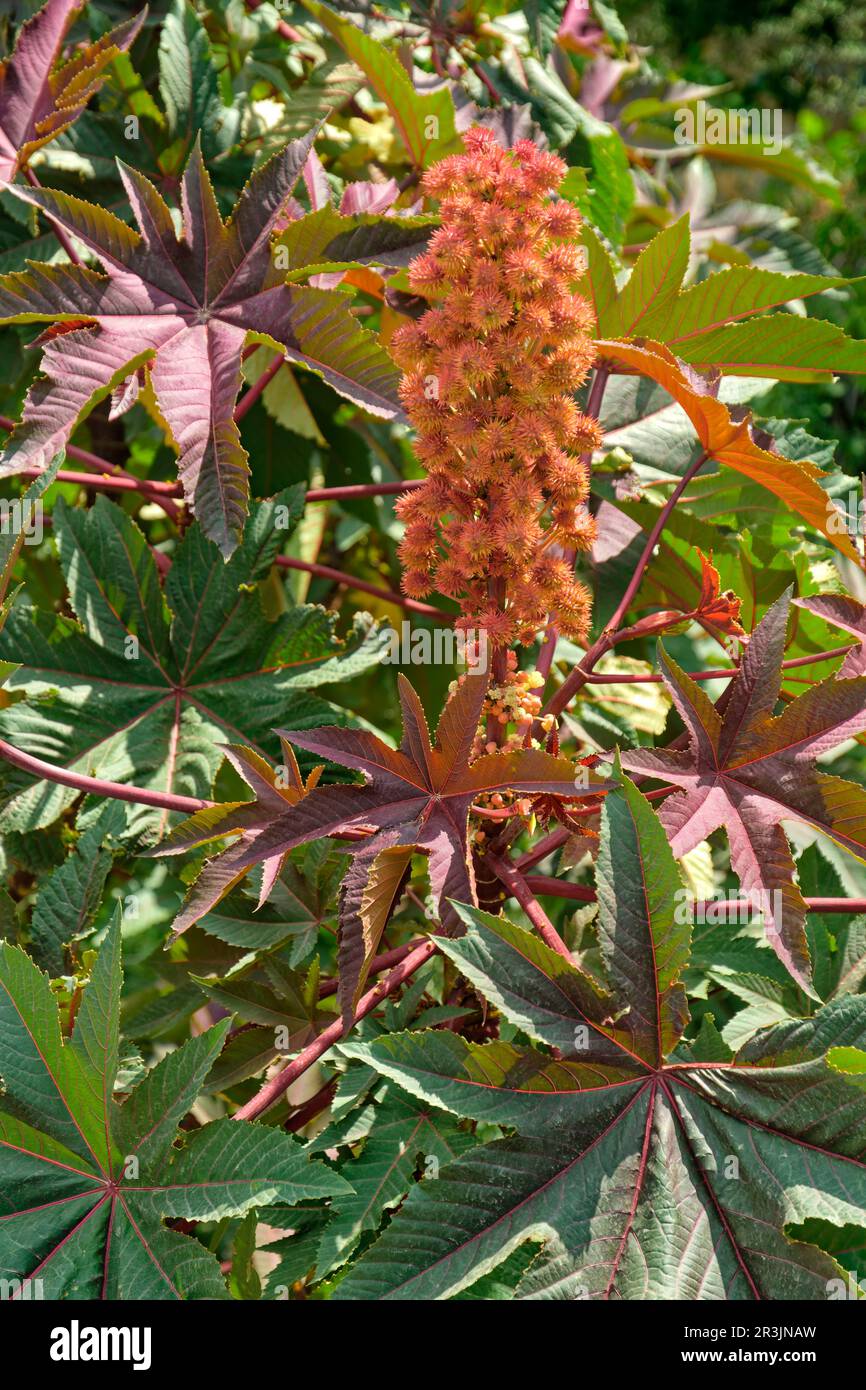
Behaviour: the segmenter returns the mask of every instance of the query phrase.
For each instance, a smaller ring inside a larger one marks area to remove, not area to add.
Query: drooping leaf
[[[29,393],[21,423],[11,435],[0,459],[0,475],[44,464],[65,445],[79,420],[136,368],[146,364],[158,405],[178,452],[178,470],[187,500],[209,538],[229,557],[239,542],[248,505],[248,463],[233,411],[241,382],[240,355],[248,341],[264,343],[290,360],[318,372],[336,391],[374,414],[392,416],[399,411],[394,365],[372,335],[358,324],[340,293],[288,284],[270,244],[317,133],[313,130],[257,169],[243,191],[228,224],[220,216],[199,146],[192,151],[182,179],[183,227],[178,239],[169,209],[155,187],[141,174],[121,164],[120,176],[141,232],[135,233],[107,211],[50,189],[15,189],[16,195],[42,209],[95,253],[105,266],[108,278],[84,266],[38,266],[0,278],[0,322],[51,321],[71,328],[48,340],[41,363],[45,374]]]
[[[274,1203],[326,1197],[347,1191],[343,1180],[308,1158],[298,1142],[277,1130],[223,1118],[185,1135],[182,1147],[175,1146],[178,1124],[190,1109],[225,1039],[226,1023],[220,1024],[166,1056],[132,1091],[122,1106],[111,1096],[118,1067],[121,970],[119,925],[115,924],[104,942],[78,1012],[71,1040],[63,1038],[48,980],[19,948],[0,945],[0,1072],[5,1088],[0,1109],[0,1163],[3,1173],[0,1230],[0,1266],[25,1297],[36,1279],[45,1297],[125,1300],[227,1297],[217,1261],[199,1242],[164,1226],[164,1217],[215,1220]]]
[[[828,496],[818,483],[821,472],[814,464],[790,460],[758,445],[748,416],[736,422],[704,378],[692,368],[676,359],[664,345],[650,341],[638,346],[622,341],[598,341],[596,348],[600,358],[621,363],[657,381],[687,413],[702,445],[711,458],[758,482],[783,500],[788,507],[806,520],[849,558],[856,558],[856,550],[849,536],[832,525]]]

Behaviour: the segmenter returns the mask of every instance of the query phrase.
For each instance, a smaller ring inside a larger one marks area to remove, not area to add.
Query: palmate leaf
[[[224,106],[220,97],[219,76],[206,30],[192,5],[186,0],[174,0],[160,28],[159,63],[159,88],[165,109],[168,134],[189,148],[200,138],[205,158],[212,157],[230,146],[237,137],[240,123],[240,110]]]
[[[620,364],[652,379],[664,388],[689,416],[702,446],[710,457],[759,483],[780,498],[789,508],[807,521],[850,559],[859,559],[850,536],[833,523],[836,514],[818,480],[823,474],[812,462],[788,459],[763,447],[756,441],[749,417],[736,420],[714,393],[706,379],[686,363],[677,360],[663,344],[647,341],[638,345],[624,340],[600,340],[595,344],[599,358]]]
[[[763,915],[769,943],[796,981],[811,994],[810,962],[804,926],[806,905],[796,881],[793,859],[781,825],[785,821],[798,821],[829,836],[838,846],[866,860],[866,789],[817,770],[814,759],[866,728],[866,678],[838,679],[831,677],[813,686],[775,717],[774,710],[779,697],[790,596],[789,590],[771,607],[752,635],[736,676],[717,707],[659,646],[661,675],[688,733],[688,750],[646,749],[625,752],[622,764],[633,772],[649,775],[682,789],[665,800],[659,813],[675,854],[681,858],[722,825],[728,836],[732,866],[746,895]]]
[[[731,1061],[680,1061],[671,1051],[686,1021],[678,978],[688,961],[688,936],[674,929],[676,867],[648,803],[629,782],[605,799],[603,839],[614,848],[597,866],[601,931],[609,943],[610,1022],[599,1024],[578,1006],[584,976],[528,932],[473,909],[462,909],[468,928],[462,939],[442,939],[442,948],[478,991],[533,1039],[559,1048],[561,1055],[499,1042],[473,1046],[452,1032],[404,1033],[382,1037],[363,1049],[364,1059],[415,1096],[469,1118],[506,1125],[517,1133],[474,1150],[442,1170],[436,1182],[417,1186],[383,1235],[334,1291],[337,1299],[420,1299],[452,1297],[496,1270],[521,1246],[540,1246],[512,1296],[521,1299],[823,1300],[839,1266],[823,1250],[786,1235],[786,1228],[820,1216],[832,1228],[866,1223],[866,1136],[861,1077],[834,1064],[828,1048],[858,1047],[866,1034],[866,1000],[854,997],[829,1005],[813,1018],[767,1030]]]
[[[387,1085],[382,1096],[349,1115],[348,1119],[328,1126],[308,1147],[312,1153],[364,1143],[359,1156],[347,1158],[343,1166],[351,1173],[352,1192],[334,1203],[333,1214],[321,1238],[316,1261],[316,1278],[321,1278],[346,1263],[364,1232],[377,1230],[385,1212],[399,1204],[410,1188],[417,1168],[432,1182],[437,1179],[441,1168],[478,1143],[473,1134],[446,1111],[407,1095],[396,1087]],[[352,1044],[342,1049],[351,1057]]]
[[[315,947],[321,925],[336,920],[338,887],[344,866],[343,856],[330,852],[330,841],[320,844],[312,844],[282,859],[279,874],[270,890],[267,902],[259,906],[257,896],[237,888],[224,897],[198,924],[202,930],[228,944],[249,952],[269,952],[279,949],[293,967],[304,961]],[[286,745],[284,766],[290,766],[291,749]],[[240,759],[240,751],[236,746],[232,751]]]
[[[19,948],[0,946],[0,1072],[5,1086],[0,1113],[0,1267],[15,1296],[28,1296],[29,1281],[39,1280],[44,1298],[136,1300],[227,1297],[218,1262],[198,1242],[163,1226],[164,1216],[215,1221],[273,1203],[325,1198],[347,1192],[347,1183],[324,1167],[310,1161],[297,1141],[275,1129],[223,1118],[185,1135],[182,1147],[175,1147],[178,1124],[191,1108],[225,1039],[227,1023],[219,1024],[165,1057],[120,1104],[111,1097],[118,1067],[121,960],[119,923],[114,925],[104,942],[78,1012],[71,1040],[63,1040],[48,980]]]
[[[392,417],[399,412],[396,370],[374,336],[360,326],[341,293],[286,283],[271,244],[316,135],[313,130],[256,170],[241,194],[229,223],[221,219],[199,146],[192,151],[182,179],[183,233],[177,237],[170,210],[156,189],[141,173],[120,164],[120,176],[140,230],[137,234],[105,210],[51,189],[14,189],[16,196],[39,207],[92,251],[103,262],[107,276],[83,266],[36,266],[0,278],[0,323],[52,321],[62,329],[44,345],[41,377],[27,396],[22,419],[0,455],[0,476],[43,465],[65,445],[81,417],[135,369],[146,363],[159,408],[178,451],[178,470],[185,496],[208,537],[229,557],[239,542],[247,509],[249,468],[233,410],[241,383],[240,358],[247,342],[263,343],[322,376],[337,392],[373,414]],[[389,250],[394,241],[393,219],[384,219]]]
[[[381,641],[363,618],[345,646],[334,639],[332,616],[313,604],[291,607],[273,622],[266,617],[255,581],[264,578],[302,511],[303,489],[300,485],[252,508],[240,547],[227,565],[197,524],[191,527],[179,546],[163,591],[153,556],[136,524],[118,507],[101,496],[86,513],[56,504],[54,527],[71,608],[79,621],[16,604],[0,637],[0,655],[20,664],[9,681],[28,698],[0,711],[1,735],[23,750],[85,773],[205,798],[223,755],[222,743],[238,739],[250,745],[253,756],[277,755],[281,746],[272,729],[279,723],[311,728],[334,721],[335,709],[312,692],[318,684],[345,679],[377,662]],[[11,772],[4,788],[7,828],[29,830],[51,823],[76,796],[73,790]],[[138,807],[128,833],[151,833],[168,823],[165,813]]]
[[[286,811],[269,795],[242,807],[235,826],[230,811],[216,826],[210,813],[203,813],[177,828],[169,842],[154,853],[173,853],[238,829],[244,832],[239,840],[207,864],[191,894],[182,919],[184,927],[207,912],[252,865],[283,856],[294,847],[345,829],[368,829],[371,837],[347,848],[355,863],[344,881],[340,943],[340,1000],[345,1019],[351,1021],[366,975],[413,850],[427,856],[432,896],[446,923],[455,921],[448,899],[475,901],[475,885],[467,830],[470,807],[477,795],[505,790],[574,798],[604,791],[607,785],[592,774],[587,790],[575,788],[576,768],[569,759],[534,750],[486,755],[468,762],[489,682],[486,673],[474,672],[462,677],[441,716],[432,744],[420,700],[407,679],[398,677],[404,736],[397,751],[369,732],[328,727],[301,734],[286,729],[285,736],[293,745],[366,775],[366,784],[317,786]]]
[[[12,58],[0,65],[0,182],[12,180],[38,149],[66,129],[84,110],[91,97],[99,90],[106,67],[132,44],[144,20],[146,8],[101,37],[98,41],[77,50],[73,58],[55,69],[68,31],[83,8],[83,0],[48,0],[41,10],[20,28]]]
[[[829,380],[834,372],[866,372],[866,344],[850,340],[835,324],[789,314],[758,317],[789,303],[839,289],[851,282],[844,277],[803,273],[784,274],[751,266],[732,266],[682,290],[690,252],[689,219],[684,216],[659,233],[642,251],[623,287],[617,290],[611,263],[603,246],[588,224],[583,233],[588,259],[587,288],[595,310],[598,336],[602,339],[649,339],[663,344],[682,361],[700,369],[736,375],[798,381]]]

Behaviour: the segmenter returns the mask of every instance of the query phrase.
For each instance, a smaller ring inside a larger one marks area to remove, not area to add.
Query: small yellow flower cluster
[[[467,153],[440,161],[424,174],[424,191],[440,200],[441,223],[425,253],[410,264],[410,289],[431,301],[431,309],[396,332],[390,346],[403,373],[401,396],[417,434],[416,451],[428,474],[425,485],[400,499],[397,510],[407,526],[401,549],[405,593],[418,599],[436,589],[461,601],[463,626],[482,626],[494,647],[532,640],[552,610],[564,634],[582,641],[590,619],[590,595],[574,576],[569,552],[590,549],[596,526],[587,508],[588,475],[580,456],[599,445],[598,425],[579,410],[572,394],[584,381],[593,359],[592,309],[571,287],[583,271],[582,253],[574,243],[581,217],[570,203],[549,198],[566,173],[565,163],[526,140],[503,150],[486,129],[474,128],[464,136]]]

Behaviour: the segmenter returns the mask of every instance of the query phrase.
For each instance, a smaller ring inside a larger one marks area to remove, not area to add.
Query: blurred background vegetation
[[[832,207],[789,185],[775,188],[772,199],[799,217],[799,230],[843,276],[866,276],[866,4],[837,0],[714,0],[714,4],[695,4],[690,0],[621,0],[618,9],[632,42],[651,51],[652,64],[690,82],[711,85],[730,84],[728,91],[712,99],[717,106],[782,108],[783,127],[838,179],[842,190],[841,206]],[[807,406],[813,432],[839,439],[837,461],[846,473],[859,474],[866,466],[866,405],[861,385],[850,377],[814,392],[801,387],[777,386],[772,407],[780,416],[802,416]],[[866,337],[866,282],[852,287],[849,301],[832,315],[854,338]],[[719,183],[727,182],[734,197],[743,174],[732,170]]]

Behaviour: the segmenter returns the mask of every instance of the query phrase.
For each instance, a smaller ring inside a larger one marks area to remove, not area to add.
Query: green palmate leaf
[[[62,454],[55,457],[44,471],[30,485],[19,498],[8,504],[3,504],[2,523],[0,527],[0,633],[4,625],[12,604],[14,593],[11,589],[14,569],[24,546],[32,539],[40,540],[42,533],[42,496],[55,477],[63,458]],[[3,663],[0,667],[0,679],[10,674],[14,666]]]
[[[527,0],[524,10],[528,21],[531,41],[542,56],[546,56],[553,46],[567,6],[567,0]]]
[[[317,1278],[321,1278],[347,1261],[364,1232],[377,1230],[385,1212],[401,1203],[412,1184],[416,1171],[431,1182],[437,1181],[441,1168],[477,1143],[469,1129],[460,1126],[452,1115],[389,1086],[378,1103],[371,1103],[349,1117],[348,1121],[329,1126],[309,1147],[315,1152],[364,1143],[360,1154],[343,1165],[351,1175],[352,1192],[334,1204],[334,1213],[322,1237],[317,1256]],[[350,1044],[342,1050],[353,1055]]]
[[[272,728],[279,723],[314,728],[334,719],[334,708],[311,692],[321,682],[341,680],[376,663],[380,640],[362,620],[346,646],[335,640],[332,616],[314,605],[290,607],[273,622],[266,617],[255,582],[265,577],[301,512],[303,489],[299,486],[253,508],[241,546],[225,565],[216,546],[194,524],[179,547],[163,593],[154,559],[140,531],[122,510],[101,496],[88,513],[56,505],[54,528],[72,609],[78,621],[16,605],[0,638],[0,657],[20,662],[11,686],[28,698],[0,712],[1,734],[20,748],[81,772],[205,798],[224,753],[219,745],[240,735],[258,756],[279,754],[280,744]],[[25,830],[48,824],[76,797],[73,790],[11,774],[5,790],[7,826]],[[164,813],[138,810],[130,824],[130,833],[152,832],[167,822]]]
[[[243,1299],[257,1299],[261,1297],[261,1282],[254,1263],[258,1222],[256,1213],[253,1209],[241,1221],[234,1237],[231,1274],[232,1289],[236,1297]]]
[[[199,925],[205,931],[230,945],[249,951],[270,951],[281,947],[292,965],[297,965],[309,955],[316,943],[320,926],[335,919],[337,911],[337,888],[345,866],[339,856],[322,865],[306,862],[293,862],[297,857],[293,853],[283,865],[266,903],[260,904],[257,898],[239,889],[231,892],[200,920]],[[305,853],[308,862],[321,847],[314,845]]]
[[[270,1030],[272,1042],[278,1052],[290,1056],[315,1038],[322,1026],[333,1018],[318,1009],[318,972],[315,964],[306,977],[284,965],[278,958],[272,958],[254,971],[224,980],[192,977],[210,998],[242,1019]]]
[[[239,1083],[264,1072],[279,1056],[273,1029],[250,1026],[228,1039],[220,1056],[203,1084],[205,1091],[220,1093]]]
[[[206,31],[188,0],[175,0],[161,25],[159,46],[160,92],[166,113],[168,133],[172,139],[181,140],[185,148],[191,148],[197,137],[201,138],[203,152],[207,158],[232,145],[238,133],[240,112],[235,108],[224,108],[220,95],[219,80]]]
[[[593,305],[598,336],[602,336],[607,326],[616,320],[616,306],[618,293],[613,263],[605,246],[589,222],[585,221],[581,230],[581,238],[586,255],[586,273],[579,287]]]
[[[396,56],[352,21],[315,0],[303,0],[304,7],[326,31],[334,37],[349,57],[361,70],[374,92],[387,107],[410,159],[419,169],[444,156],[458,151],[462,144],[455,128],[454,103],[447,85],[431,92],[419,92]]]
[[[598,337],[658,336],[650,328],[650,323],[665,324],[678,295],[688,265],[690,246],[688,216],[683,216],[655,237],[639,256],[624,287],[618,293],[616,301],[599,314]]]
[[[699,360],[688,353],[700,351],[700,345],[695,340],[727,325],[746,320],[794,301],[822,294],[850,283],[846,278],[806,274],[781,274],[753,267],[731,266],[688,288],[658,311],[652,311],[644,325],[647,335],[660,338],[687,360]],[[798,318],[793,323],[789,315],[776,325],[796,334],[801,333],[803,320]],[[689,344],[680,351],[680,344]]]
[[[810,911],[806,926],[816,992],[825,1000],[861,992],[866,981],[866,916],[849,917]],[[839,874],[816,843],[801,853],[797,860],[797,874],[801,891],[806,897],[845,897],[844,888]]]
[[[588,219],[614,247],[621,247],[626,223],[634,203],[634,186],[630,171],[628,155],[623,139],[614,127],[592,115],[571,99],[560,83],[559,92],[564,92],[570,104],[566,129],[574,138],[569,150],[570,162],[589,166],[590,175],[586,192],[575,200]]]
[[[851,282],[844,277],[809,274],[781,274],[751,266],[731,266],[682,291],[689,255],[689,218],[682,217],[654,237],[640,254],[623,288],[617,290],[609,257],[590,227],[583,230],[588,257],[587,289],[594,303],[599,338],[649,338],[665,345],[684,362],[723,373],[794,380],[823,380],[833,371],[866,371],[866,345],[851,341],[834,325],[790,314],[757,320],[757,316],[792,302],[841,288]]]
[[[622,792],[607,796],[597,866],[600,909],[598,931],[603,962],[616,997],[629,1000],[629,1012],[621,1025],[631,1033],[631,1049],[647,1060],[665,1056],[675,1046],[688,1018],[685,992],[678,980],[689,958],[690,928],[685,914],[677,912],[678,895],[683,896],[682,880],[659,818],[629,780],[624,777]]]
[[[628,785],[606,798],[604,842],[616,848],[598,859],[599,911],[610,971],[611,1014],[599,1025],[580,1008],[581,973],[520,928],[468,908],[466,935],[441,946],[478,991],[532,1038],[559,1046],[563,1055],[497,1042],[477,1046],[446,1032],[391,1034],[352,1051],[416,1097],[464,1116],[507,1126],[517,1132],[465,1154],[411,1193],[400,1213],[334,1292],[338,1300],[448,1298],[495,1274],[521,1246],[540,1246],[510,1296],[522,1299],[825,1299],[840,1266],[820,1248],[788,1237],[787,1229],[818,1217],[832,1228],[862,1225],[866,1216],[866,1136],[861,1073],[849,1057],[866,1036],[866,1000],[853,997],[828,1005],[817,1016],[766,1030],[731,1061],[724,1055],[678,1062],[669,1052],[686,1021],[676,976],[687,960],[687,940],[670,926],[675,902],[674,876],[649,805]],[[641,909],[640,882],[650,886]]]
[[[866,373],[866,343],[850,338],[834,324],[813,318],[775,314],[768,317],[728,325],[678,342],[674,348],[681,359],[698,367],[751,377],[765,376],[784,381],[801,382],[830,381],[835,373]]]
[[[198,144],[191,154],[182,179],[183,223],[179,238],[169,209],[155,187],[139,172],[121,164],[120,177],[141,231],[136,233],[101,208],[49,189],[15,189],[16,196],[41,208],[103,261],[108,278],[84,266],[37,266],[0,278],[0,322],[51,321],[72,327],[49,339],[41,359],[44,374],[27,396],[22,422],[11,435],[0,459],[0,475],[42,466],[65,445],[80,419],[134,370],[146,364],[162,417],[178,450],[178,468],[185,495],[209,538],[229,557],[239,542],[247,509],[249,466],[233,411],[241,382],[240,358],[247,341],[265,343],[291,361],[314,370],[339,393],[376,415],[394,416],[400,409],[392,360],[351,313],[342,293],[288,284],[271,245],[271,236],[286,220],[292,192],[317,134],[313,130],[257,169],[242,192],[228,224],[220,216]]]
[[[183,1146],[175,1147],[178,1124],[191,1107],[225,1039],[226,1025],[221,1023],[167,1056],[136,1086],[122,1105],[111,1098],[119,1057],[120,931],[116,923],[105,940],[76,1018],[72,1039],[63,1039],[48,981],[21,950],[0,946],[0,1072],[5,1086],[0,1113],[0,1265],[14,1297],[38,1287],[44,1298],[127,1299],[227,1298],[218,1263],[196,1240],[165,1228],[163,1217],[210,1220],[241,1215],[255,1207],[346,1193],[345,1181],[308,1159],[298,1141],[273,1129],[220,1119],[184,1137]]]
[[[494,87],[508,104],[528,105],[532,116],[555,148],[566,147],[578,131],[586,136],[590,144],[589,153],[582,148],[573,162],[591,167],[590,190],[601,188],[605,178],[595,156],[600,149],[609,155],[618,143],[624,158],[625,149],[617,133],[609,126],[593,117],[581,107],[553,68],[530,55],[522,59],[507,51],[502,54],[500,65],[485,64],[483,70]],[[609,236],[611,231],[600,219],[595,223]],[[614,191],[609,185],[603,192],[609,193]]]
[[[0,66],[0,181],[11,181],[35,152],[66,129],[81,114],[91,97],[100,89],[106,67],[131,45],[143,23],[144,10],[104,35],[97,42],[80,48],[70,60],[56,69],[68,31],[81,10],[83,0],[51,0],[20,29],[12,58]]]
[[[292,1285],[306,1278],[315,1268],[318,1244],[325,1224],[328,1218],[326,1213],[320,1210],[300,1209],[292,1211],[276,1209],[268,1214],[273,1218],[270,1224],[279,1228],[290,1228],[292,1234],[285,1238],[269,1242],[265,1247],[268,1254],[279,1257],[279,1264],[268,1276],[266,1288],[263,1296],[267,1299],[287,1300]]]

